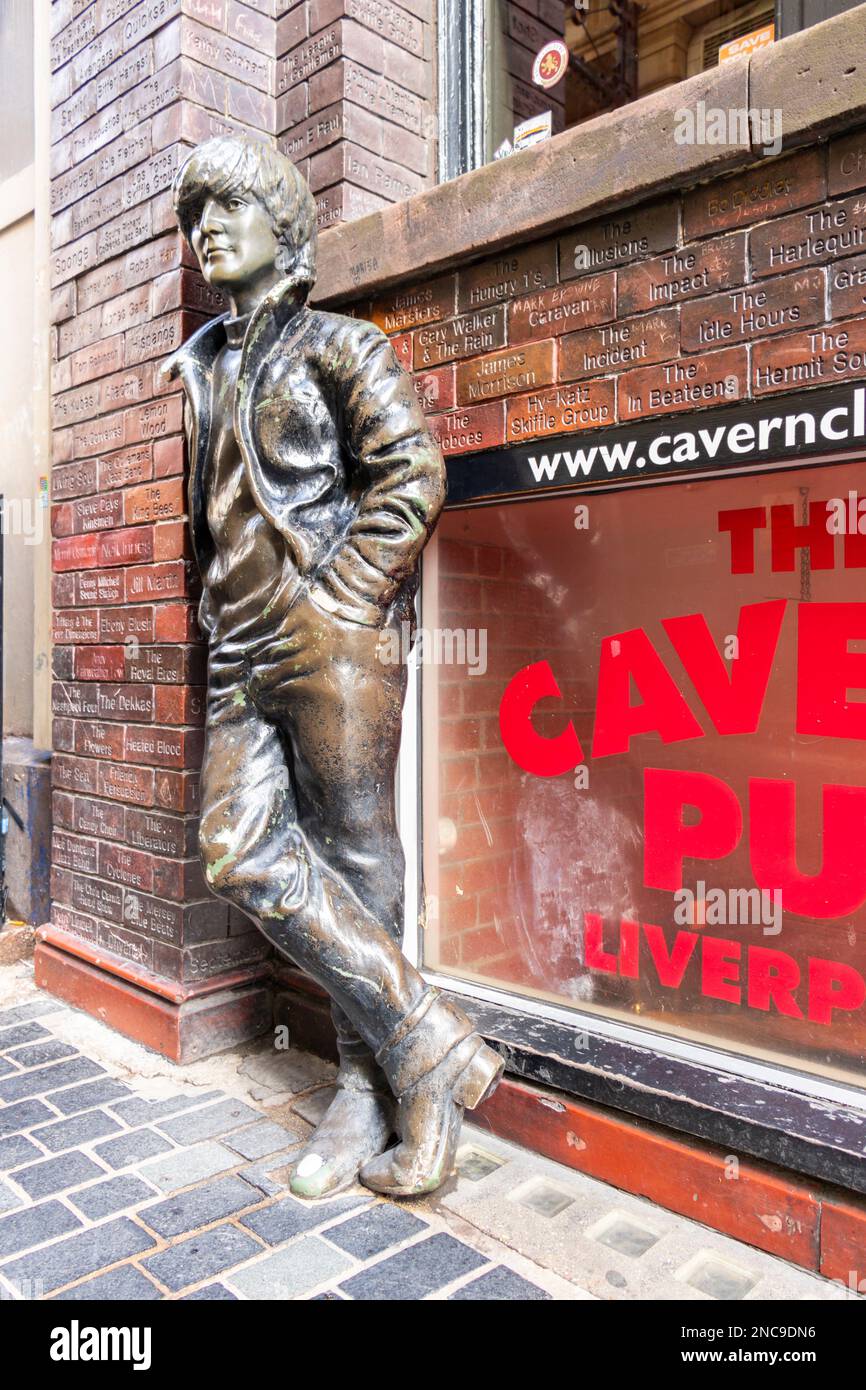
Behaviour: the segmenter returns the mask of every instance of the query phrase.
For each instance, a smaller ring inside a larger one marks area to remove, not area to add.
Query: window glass
[[[2,0],[0,7],[0,70],[2,77],[0,84],[0,129],[4,133],[0,144],[0,181],[7,179],[32,164],[34,157],[34,111],[33,0]]]
[[[554,0],[487,0],[488,109],[487,158],[491,159],[504,140],[512,140],[515,125],[550,110],[553,134],[731,59],[739,52],[773,40],[774,0],[653,0],[583,0],[577,4]],[[558,42],[567,52],[550,48]]]
[[[425,561],[422,628],[424,876],[427,899],[425,966],[459,978],[862,1085],[866,1032],[866,607],[863,596],[866,521],[851,490],[860,468],[838,465],[447,510]]]

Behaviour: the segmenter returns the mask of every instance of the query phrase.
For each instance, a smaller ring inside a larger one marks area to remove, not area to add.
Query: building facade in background
[[[309,179],[320,213],[318,305],[374,319],[392,338],[448,458],[450,502],[425,563],[399,788],[407,867],[407,944],[430,978],[459,995],[485,1033],[508,1050],[510,1077],[483,1112],[490,1128],[833,1278],[866,1277],[866,766],[863,719],[866,527],[860,513],[866,422],[866,6],[736,3],[375,0],[52,0],[32,59],[52,97],[35,85],[32,273],[16,282],[51,379],[51,600],[38,584],[41,549],[32,546],[32,593],[6,560],[5,680],[8,734],[50,740],[53,832],[50,912],[38,920],[37,981],[168,1056],[186,1061],[267,1031],[278,1013],[301,1044],[329,1047],[326,1003],[300,973],[275,960],[252,923],[209,894],[195,854],[205,675],[186,511],[180,394],[160,380],[158,366],[221,302],[203,283],[173,221],[170,181],[191,146],[228,129],[278,143]],[[38,447],[24,448],[28,488],[3,480],[7,499],[39,497]],[[31,436],[50,426],[37,393]],[[27,236],[28,208],[1,235]],[[51,614],[51,668],[38,630]]]

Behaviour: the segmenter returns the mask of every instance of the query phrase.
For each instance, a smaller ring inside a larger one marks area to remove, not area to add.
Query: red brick
[[[825,204],[754,229],[750,234],[749,246],[753,277],[772,275],[851,255],[866,248],[866,215],[862,196],[856,195],[847,199]]]
[[[179,435],[171,438],[156,440],[153,445],[154,477],[159,478],[183,474],[185,458],[184,440]]]
[[[439,368],[419,371],[414,378],[415,390],[423,410],[428,413],[446,411],[454,408],[456,401],[455,369],[452,365]]]
[[[866,129],[861,129],[830,143],[828,154],[828,191],[831,196],[860,188],[866,187]]]
[[[470,357],[503,345],[506,339],[505,306],[497,306],[463,315],[444,323],[419,327],[413,334],[415,371],[419,371],[463,358]]]
[[[99,564],[97,548],[99,537],[93,533],[92,535],[78,535],[55,541],[52,546],[52,568],[57,571],[64,571],[95,567]]]
[[[115,530],[99,539],[99,563],[104,566],[126,566],[139,564],[153,559],[153,530],[149,525]],[[128,598],[129,589],[127,577],[126,593]]]
[[[152,446],[145,444],[138,444],[101,457],[98,462],[100,491],[123,487],[142,482],[150,478],[153,470],[152,455]]]
[[[370,308],[369,318],[387,333],[402,333],[409,329],[449,318],[454,314],[456,301],[456,277],[453,273],[435,278],[420,286],[400,287],[387,293],[373,302]]]
[[[97,460],[88,460],[53,469],[51,480],[51,488],[52,498],[56,500],[94,492],[97,488]]]
[[[724,179],[700,186],[684,197],[684,236],[688,239],[763,220],[821,200],[825,195],[824,152],[819,148],[813,148],[768,164],[760,164]]]
[[[184,596],[187,591],[187,579],[186,568],[182,560],[155,565],[130,568],[126,574],[126,599],[127,603],[153,602],[157,600],[168,600]]]
[[[745,282],[745,233],[727,235],[711,241],[671,250],[664,256],[622,268],[617,274],[617,303],[620,316],[665,306]]]
[[[534,390],[553,381],[555,342],[548,340],[513,348],[509,348],[458,364],[456,374],[456,392],[458,401],[462,406],[482,402],[492,398]]]
[[[428,417],[428,423],[445,455],[451,455],[479,451],[503,444],[505,440],[505,402],[497,401],[488,404],[458,410],[449,414]]]
[[[151,483],[128,490],[124,496],[125,521],[129,525],[144,522],[155,522],[182,515],[185,507],[185,493],[183,480],[178,477],[169,480]]]
[[[74,799],[73,824],[77,832],[101,839],[125,839],[126,818],[128,813],[123,806],[115,803],[96,800],[88,796],[76,796]]]
[[[756,343],[752,350],[752,391],[758,396],[818,383],[859,379],[866,375],[866,317],[823,328],[817,328],[787,337],[776,338],[767,343]]]
[[[520,300],[525,296],[533,297],[555,284],[557,262],[556,241],[547,241],[520,248],[509,249],[483,261],[458,271],[457,311],[465,312],[507,301]]]
[[[158,642],[184,642],[201,640],[196,617],[195,606],[190,603],[159,603],[154,610],[154,640]]]
[[[155,806],[166,810],[194,813],[199,811],[199,773],[159,768],[155,773]]]
[[[123,497],[120,492],[78,499],[68,505],[71,510],[73,531],[77,533],[101,532],[112,529],[123,521]]]
[[[579,379],[669,359],[679,354],[679,311],[675,308],[668,308],[601,327],[588,329],[568,335],[560,340],[558,373],[560,380]]]
[[[736,347],[717,352],[706,353],[698,359],[630,370],[618,378],[618,412],[621,421],[647,416],[727,403],[745,398],[748,388],[746,348]]]
[[[560,278],[565,281],[594,272],[600,272],[668,249],[676,245],[678,225],[678,204],[672,200],[618,212],[570,231],[559,241]]]
[[[99,844],[99,875],[110,882],[145,892],[152,891],[154,877],[154,861],[152,856],[116,843],[110,844]]]
[[[118,763],[99,763],[98,794],[103,797],[145,806],[154,805],[154,773],[152,768],[134,766]]]
[[[825,274],[823,270],[812,270],[771,279],[684,305],[681,311],[681,340],[685,351],[704,352],[728,342],[748,341],[787,331],[798,326],[819,322],[824,318]]]
[[[161,724],[182,725],[203,725],[206,706],[206,693],[203,686],[189,685],[158,685],[155,689],[155,721]]]
[[[554,386],[528,395],[509,398],[506,404],[506,441],[511,442],[586,429],[599,428],[615,423],[615,383],[609,379],[598,379],[592,381]]]
[[[67,791],[89,794],[95,793],[98,785],[98,765],[94,760],[55,754],[52,760],[52,784]]]
[[[508,344],[518,344],[565,333],[571,330],[608,321],[615,316],[615,276],[612,272],[605,275],[589,277],[515,300],[508,307]]]
[[[82,756],[120,761],[123,759],[124,734],[124,725],[104,723],[88,720],[75,720],[75,752]]]
[[[75,652],[74,673],[77,680],[123,681],[125,674],[124,651],[122,647],[110,646],[92,646]]]

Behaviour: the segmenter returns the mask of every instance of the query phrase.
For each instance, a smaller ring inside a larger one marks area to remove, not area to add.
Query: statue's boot
[[[340,1066],[336,1082],[337,1092],[325,1115],[303,1148],[294,1166],[289,1186],[294,1195],[310,1199],[328,1197],[353,1184],[364,1164],[384,1151],[395,1129],[395,1104],[386,1079],[369,1049],[360,1039],[348,1039],[338,1035]]]
[[[399,1101],[397,1122],[401,1143],[364,1164],[359,1177],[367,1187],[390,1196],[410,1196],[432,1191],[449,1177],[453,1169],[464,1109],[473,1109],[494,1092],[504,1069],[503,1059],[475,1032],[463,1012],[431,988],[427,991],[375,1055]]]

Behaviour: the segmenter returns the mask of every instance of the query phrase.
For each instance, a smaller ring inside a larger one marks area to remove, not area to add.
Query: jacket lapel
[[[211,548],[206,521],[204,489],[205,464],[209,445],[212,413],[212,381],[214,360],[225,342],[224,320],[230,316],[226,314],[205,324],[163,365],[162,372],[168,381],[178,376],[183,385],[186,399],[184,422],[189,457],[188,510],[191,537],[199,569],[203,574],[205,558]]]

